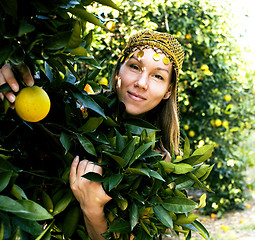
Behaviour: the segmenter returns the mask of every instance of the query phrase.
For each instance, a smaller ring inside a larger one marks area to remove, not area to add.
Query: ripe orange
[[[216,119],[215,121],[215,125],[218,127],[220,127],[222,125],[222,121],[220,119]]]
[[[185,129],[183,130],[188,130],[189,129],[189,125],[185,124],[183,128]]]
[[[192,130],[191,129],[188,133],[188,134],[190,137],[194,137],[195,136],[195,132]]]
[[[30,122],[37,122],[41,120],[46,117],[49,112],[51,104],[50,101],[48,94],[40,87],[36,86],[31,86],[33,87],[26,87],[21,90],[18,94],[16,98],[15,105],[15,109],[18,115],[24,120]]]
[[[231,99],[231,95],[230,94],[226,94],[224,97],[225,102],[226,101],[230,101]]]

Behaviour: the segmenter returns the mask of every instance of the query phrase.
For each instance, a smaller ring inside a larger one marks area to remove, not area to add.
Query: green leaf
[[[26,232],[31,234],[32,235],[36,236],[42,233],[43,229],[43,226],[35,221],[33,220],[29,220],[17,217],[13,217],[12,219],[13,223],[17,226],[20,226],[20,229]]]
[[[178,214],[177,216],[177,220],[176,218],[175,222],[177,225],[185,224],[189,224],[195,221],[198,217],[198,216],[190,212],[187,214]]]
[[[195,169],[190,165],[185,163],[176,163],[178,164],[174,164],[174,169],[173,173],[178,174],[184,174],[193,170]]]
[[[105,151],[102,152],[106,154],[109,156],[113,159],[118,163],[120,167],[123,167],[124,165],[124,159],[121,157],[117,155],[115,155]]]
[[[103,178],[100,174],[93,172],[89,172],[81,176],[89,180],[97,182],[103,182]]]
[[[205,193],[200,197],[200,201],[199,204],[197,208],[202,208],[206,206],[206,193]]]
[[[189,212],[195,209],[197,205],[197,203],[187,198],[179,197],[172,197],[174,198],[170,198],[166,199],[162,205],[167,211],[170,211],[176,213],[184,213]]]
[[[130,192],[132,193],[127,194],[133,198],[131,199],[135,199],[143,204],[145,203],[145,199],[140,195],[136,192]]]
[[[45,49],[50,50],[59,50],[64,48],[67,44],[69,40],[70,36],[70,31],[66,31],[68,32],[60,32],[47,39],[47,41],[45,43]]]
[[[173,228],[173,221],[171,217],[167,211],[161,206],[158,205],[154,207],[153,208],[155,215],[159,220],[159,221],[167,227],[171,229]]]
[[[69,9],[70,13],[71,13],[77,16],[83,20],[86,21],[93,23],[95,25],[97,25],[105,29],[106,28],[100,21],[96,16],[91,13],[87,12],[82,6],[78,6],[78,4],[75,8]]]
[[[133,162],[137,159],[147,150],[152,146],[153,142],[149,142],[149,143],[144,144],[139,147],[134,153],[131,159],[130,158],[129,166],[131,166]]]
[[[10,57],[13,51],[12,46],[9,41],[4,41],[6,42],[1,42],[0,51],[0,64],[1,64]],[[10,86],[7,84],[8,83],[2,85],[6,85]],[[6,91],[8,90],[4,90],[2,91]]]
[[[15,19],[16,19],[18,15],[17,14],[17,6],[18,8],[17,0],[1,0],[0,3],[0,4],[6,13],[10,15]]]
[[[97,154],[95,150],[94,146],[89,140],[89,139],[84,136],[80,135],[76,134],[78,135],[76,135],[79,141],[85,150],[86,151],[91,154],[95,156],[97,156]]]
[[[190,155],[190,145],[189,140],[187,136],[185,136],[184,151],[183,155],[183,159],[185,159],[189,157]]]
[[[192,156],[198,156],[202,155],[201,157],[196,160],[193,164],[194,165],[196,165],[203,162],[208,159],[211,155],[214,149],[214,145],[204,145],[193,152]]]
[[[199,187],[210,192],[214,192],[210,189],[197,178],[194,174],[190,172],[190,173],[187,174],[187,176],[194,180],[198,185]]]
[[[80,128],[78,129],[83,133],[87,133],[91,132],[95,130],[100,126],[103,121],[104,118],[102,116],[100,117],[90,117],[84,125]]]
[[[115,129],[116,135],[116,148],[118,152],[120,152],[125,148],[126,142],[122,135],[119,133],[117,129]],[[125,159],[123,156],[123,155],[121,156]]]
[[[54,216],[60,213],[66,209],[66,208],[69,204],[73,198],[73,195],[71,190],[68,190],[62,198],[58,201],[54,207],[53,216]]]
[[[1,85],[0,88],[0,92],[9,91],[11,90],[11,88],[8,83],[5,83]],[[0,53],[1,55],[1,50]]]
[[[123,233],[127,233],[130,232],[131,226],[130,228],[130,223],[128,221],[125,221],[121,222],[115,222],[109,226],[108,231],[109,232]]]
[[[99,114],[105,118],[106,118],[105,113],[104,115],[104,111],[90,96],[79,93],[74,93],[74,97],[81,102],[81,103],[84,107],[92,110]]]
[[[198,178],[200,178],[205,175],[209,168],[209,165],[207,164],[205,164],[198,167],[198,168],[194,170],[193,174]]]
[[[130,119],[125,122],[125,124],[130,130],[133,134],[137,134],[140,135],[143,131],[145,128],[147,132],[148,133],[152,131],[161,131],[158,129],[153,125],[144,120],[136,118],[132,119]]]
[[[125,165],[123,166],[126,166],[129,162],[134,153],[136,140],[134,137],[125,147],[121,153],[121,155],[124,159],[125,161]]]
[[[115,9],[119,11],[121,11],[121,9],[111,0],[96,0],[96,2],[97,2],[110,7]]]
[[[47,227],[35,240],[41,240],[44,236],[48,234],[53,226],[55,226],[53,224],[55,220],[55,218]]]
[[[109,144],[109,142],[106,136],[102,131],[98,131],[98,128],[96,131],[85,134],[87,135],[93,140],[97,142],[105,144]]]
[[[182,190],[186,189],[190,187],[194,184],[195,181],[194,180],[189,178],[189,177],[185,175],[181,175],[180,177],[175,180],[176,186],[174,187],[178,190]]]
[[[35,29],[35,27],[27,22],[24,18],[21,22],[18,33],[18,37],[20,37],[26,34],[34,31]]]
[[[151,169],[146,169],[149,175],[152,177],[162,181],[165,182],[164,178],[162,178],[162,176],[157,172]]]
[[[5,172],[0,172],[0,192],[4,190],[7,186],[8,185],[10,180],[13,173],[13,171],[7,171]]]
[[[65,154],[67,153],[70,148],[71,144],[69,137],[65,132],[61,132],[60,137],[60,141],[65,150]]]
[[[150,177],[149,172],[148,173],[147,169],[137,168],[128,168],[125,170],[125,174],[131,174],[140,175],[144,175]]]
[[[109,191],[110,191],[115,187],[120,184],[120,183],[122,180],[124,176],[121,174],[115,174],[109,177]]]
[[[138,207],[135,203],[134,201],[131,206],[130,213],[130,220],[131,232],[136,225],[137,225],[139,218],[139,214]]]
[[[35,220],[39,221],[40,220],[44,220],[53,218],[51,214],[48,213],[48,211],[38,204],[30,200],[14,200],[6,196],[0,196],[0,209],[3,211],[10,212],[14,214],[19,217],[30,220]]]
[[[168,173],[169,174],[174,171],[174,164],[170,162],[167,162],[164,160],[159,162],[163,167],[167,174]]]
[[[201,181],[203,181],[207,179],[207,178],[210,174],[215,164],[211,165],[213,166],[210,166],[207,172],[200,180]]]
[[[183,224],[181,225],[195,232],[198,232],[204,239],[209,240],[210,238],[209,234],[208,232],[202,224],[196,220],[192,223],[188,224]]]

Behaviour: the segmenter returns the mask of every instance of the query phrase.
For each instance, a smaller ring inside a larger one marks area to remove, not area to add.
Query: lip
[[[134,92],[131,92],[129,91],[127,92],[130,98],[134,100],[139,101],[145,100],[147,99],[143,96]]]

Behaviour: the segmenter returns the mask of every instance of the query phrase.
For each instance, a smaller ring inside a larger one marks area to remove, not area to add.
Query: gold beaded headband
[[[164,64],[168,65],[170,61],[171,62],[176,73],[176,76],[178,76],[183,62],[184,56],[184,51],[180,43],[171,35],[167,33],[163,33],[155,31],[149,30],[143,30],[131,36],[126,46],[123,51],[123,55],[120,61],[122,62],[125,58],[125,56],[131,57],[134,51],[139,50],[137,54],[138,57],[142,57],[143,53],[142,49],[151,47],[155,50],[155,54],[153,55],[153,59],[157,62],[160,58],[159,53],[163,53],[167,56],[163,58]]]

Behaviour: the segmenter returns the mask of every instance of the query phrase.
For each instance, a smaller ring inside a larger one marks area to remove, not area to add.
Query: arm
[[[3,83],[8,83],[12,91],[4,92],[0,93],[0,98],[3,100],[5,96],[9,101],[9,102],[13,104],[15,101],[15,96],[13,92],[18,92],[19,90],[19,86],[17,81],[11,69],[11,68],[10,64],[4,64],[0,70],[0,85],[5,84]],[[28,67],[24,64],[21,64],[14,67],[20,72],[20,73],[24,81],[27,86],[31,86],[34,84],[34,80]],[[12,108],[14,108],[14,105],[12,105]]]
[[[88,233],[92,240],[98,240],[105,239],[100,235],[107,231],[107,222],[105,218],[104,211],[104,205],[111,199],[105,192],[101,184],[97,182],[91,181],[82,177],[81,176],[89,172],[94,172],[102,175],[102,167],[98,166],[87,160],[79,161],[79,157],[76,157],[73,162],[71,166],[70,175],[70,186],[76,198],[80,204],[81,209],[83,213],[85,223]]]

